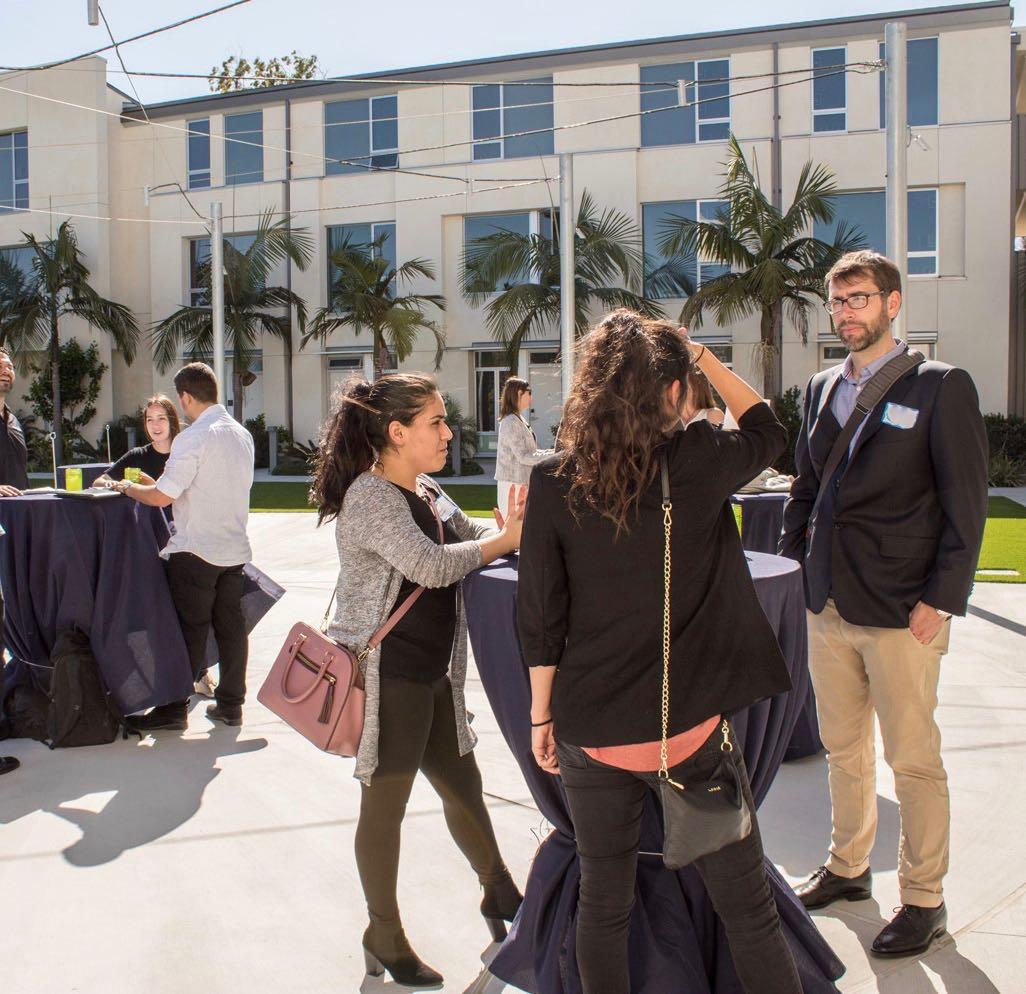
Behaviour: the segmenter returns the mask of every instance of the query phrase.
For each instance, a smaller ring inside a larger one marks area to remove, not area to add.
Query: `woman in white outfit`
[[[533,466],[552,453],[552,449],[539,449],[535,435],[525,417],[531,406],[532,397],[530,385],[525,379],[511,377],[506,380],[501,398],[495,476],[497,482],[498,506],[505,507],[504,494],[508,496],[510,485],[527,485]]]

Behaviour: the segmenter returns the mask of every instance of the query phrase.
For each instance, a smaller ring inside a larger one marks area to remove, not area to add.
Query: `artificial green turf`
[[[977,575],[978,582],[1026,583],[1026,507],[1004,497],[991,497],[988,506],[988,517],[979,565],[981,569],[1016,570],[1016,575],[1003,576]],[[309,484],[294,482],[262,482],[254,485],[251,492],[251,510],[265,512],[314,511],[307,501]],[[452,484],[444,488],[468,515],[490,518],[496,497],[495,486],[483,484]],[[734,507],[735,516],[741,509]]]

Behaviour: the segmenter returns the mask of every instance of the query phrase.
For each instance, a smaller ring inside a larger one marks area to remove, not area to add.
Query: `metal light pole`
[[[211,230],[211,292],[213,355],[214,372],[218,382],[218,400],[223,403],[226,396],[224,381],[225,369],[224,319],[224,280],[222,203],[212,202],[210,208]]]
[[[561,385],[562,399],[564,403],[569,393],[574,373],[575,311],[575,222],[573,180],[573,153],[561,153],[559,157],[560,181],[560,209],[559,226],[560,248],[560,329]]]
[[[885,31],[886,83],[885,94],[887,174],[886,181],[886,209],[887,255],[899,269],[903,292],[907,295],[907,235],[908,217],[907,162],[908,129],[907,116],[907,25],[901,21],[886,24]],[[906,321],[906,309],[904,305],[892,324],[892,332],[895,338],[905,339]]]

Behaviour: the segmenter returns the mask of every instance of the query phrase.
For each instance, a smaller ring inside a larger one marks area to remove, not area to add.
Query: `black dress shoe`
[[[12,772],[20,767],[20,761],[14,757],[4,756],[6,757],[0,757],[0,775]]]
[[[838,900],[856,901],[870,899],[872,879],[870,868],[855,878],[845,878],[831,872],[825,866],[821,866],[805,881],[794,888],[794,892],[806,909],[811,910],[825,907]]]
[[[207,707],[206,712],[207,717],[213,720],[219,721],[229,726],[242,726],[242,711],[241,706],[234,706],[218,704],[212,704]]]
[[[495,882],[484,884],[484,893],[480,909],[495,942],[502,942],[507,936],[506,923],[513,921],[524,898],[508,872],[505,877]]]
[[[902,906],[892,920],[879,934],[872,944],[871,951],[874,955],[882,957],[895,956],[908,956],[925,952],[934,940],[945,934],[947,922],[946,908],[943,902],[938,908],[928,908],[907,904]]]
[[[379,919],[372,922],[364,933],[363,942],[366,969],[369,976],[379,977],[387,970],[396,984],[423,989],[442,987],[443,976],[422,962],[410,946],[399,921],[384,922]]]
[[[144,732],[159,730],[186,730],[188,720],[188,702],[174,702],[153,708],[150,712],[143,715],[130,716],[126,720],[126,724],[130,730]]]

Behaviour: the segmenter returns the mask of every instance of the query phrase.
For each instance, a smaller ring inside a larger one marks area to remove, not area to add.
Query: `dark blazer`
[[[558,666],[553,692],[552,710],[558,739],[578,746],[603,746],[656,741],[660,736],[664,534],[660,481],[656,478],[642,496],[639,512],[628,533],[617,536],[614,524],[596,511],[569,508],[569,480],[558,472],[559,455],[537,464],[532,473],[520,555],[517,613],[522,653],[528,666]],[[670,735],[689,729],[716,714],[727,714],[789,689],[790,680],[773,631],[758,601],[728,497],[774,460],[786,443],[786,434],[766,404],[757,404],[740,419],[738,431],[720,431],[703,421],[675,434],[667,444],[672,502],[672,531]]]
[[[842,365],[813,376],[806,389],[804,422],[796,447],[797,475],[785,510],[780,552],[803,563],[808,607],[817,614],[831,595],[841,616],[851,624],[902,629],[918,600],[952,614],[965,615],[979,556],[987,510],[988,445],[974,382],[965,370],[928,360],[899,379],[870,415],[847,462],[839,472],[812,528],[809,523],[825,462],[841,428],[830,409],[830,395],[841,375]],[[888,402],[917,410],[914,426],[902,429],[883,422]]]

